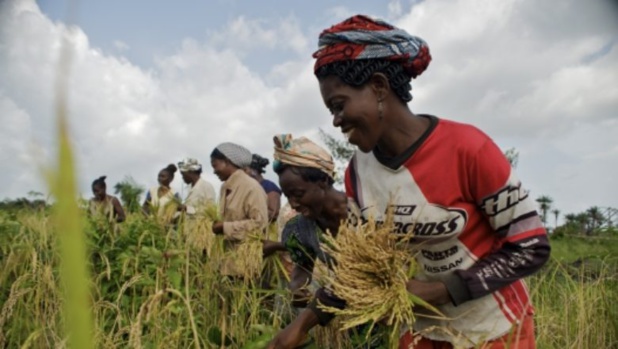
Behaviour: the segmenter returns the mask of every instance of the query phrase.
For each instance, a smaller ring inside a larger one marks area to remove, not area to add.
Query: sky
[[[514,0],[336,1],[321,0],[309,1],[189,0],[180,2],[144,0],[122,1],[0,0],[0,181],[0,199],[26,196],[29,191],[48,192],[41,173],[53,163],[56,143],[54,114],[59,55],[63,42],[71,48],[68,95],[69,114],[73,148],[76,155],[80,193],[89,197],[91,181],[106,174],[109,187],[129,175],[145,187],[156,186],[157,171],[188,156],[198,158],[204,165],[203,177],[218,188],[220,184],[209,166],[209,154],[217,144],[231,140],[272,159],[272,136],[280,132],[319,140],[318,128],[341,138],[322,102],[312,68],[319,31],[357,13],[380,17],[427,41],[434,59],[425,73],[412,82],[414,99],[409,105],[412,111],[475,125],[491,136],[503,150],[514,147],[519,151],[518,175],[533,197],[549,195],[562,213],[579,212],[592,206],[618,207],[618,44],[618,6],[614,0]],[[178,175],[172,185],[180,191],[187,191]],[[265,177],[277,180],[270,168]]]

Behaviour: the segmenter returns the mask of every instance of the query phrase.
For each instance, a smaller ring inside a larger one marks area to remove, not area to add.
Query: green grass
[[[601,236],[586,237],[584,236],[565,236],[551,239],[552,253],[552,257],[556,260],[568,263],[573,262],[579,259],[594,259],[598,260],[607,259],[611,259],[618,262],[618,235],[613,236],[609,235],[603,235]]]

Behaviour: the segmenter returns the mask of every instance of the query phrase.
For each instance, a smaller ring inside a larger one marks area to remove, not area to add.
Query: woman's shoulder
[[[472,149],[477,149],[483,146],[486,142],[492,140],[487,134],[477,127],[473,125],[457,121],[440,118],[436,128],[435,134],[440,139],[446,141],[453,142],[461,147],[462,146]]]
[[[260,184],[266,193],[275,192],[281,194],[281,189],[273,182],[267,179],[263,179],[260,183]]]
[[[299,238],[306,236],[310,233],[314,232],[319,228],[315,220],[309,219],[305,217],[301,214],[297,214],[288,220],[283,229],[282,236],[282,241],[284,242],[292,236]]]

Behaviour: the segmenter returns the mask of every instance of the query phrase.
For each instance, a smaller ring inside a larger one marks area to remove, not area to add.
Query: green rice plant
[[[59,63],[56,108],[58,148],[56,169],[50,179],[51,191],[55,197],[54,212],[55,223],[58,234],[60,257],[60,277],[62,281],[63,317],[65,333],[68,338],[68,346],[72,348],[88,349],[93,347],[93,323],[90,308],[91,297],[90,292],[90,280],[86,255],[86,243],[82,228],[82,223],[77,202],[77,196],[74,159],[70,141],[67,112],[67,90],[68,72],[70,64],[70,50],[66,42],[62,48]]]
[[[574,268],[566,264],[553,260],[540,273],[530,278],[531,293],[536,312],[537,347],[541,349],[565,348],[584,349],[591,348],[608,349],[618,347],[618,307],[616,302],[618,298],[618,282],[616,264],[603,261],[597,265],[594,274],[585,267]]]

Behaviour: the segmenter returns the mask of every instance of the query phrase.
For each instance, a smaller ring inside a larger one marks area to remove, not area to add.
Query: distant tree
[[[557,227],[558,225],[558,219],[560,214],[560,210],[556,209],[552,209],[554,210],[551,210],[552,214],[553,214],[555,219],[555,223],[554,227]]]
[[[346,141],[337,139],[333,136],[324,131],[320,128],[319,130],[320,136],[322,140],[325,144],[333,157],[336,163],[336,169],[337,175],[335,179],[336,183],[341,184],[343,183],[343,175],[346,167],[353,155],[355,151],[355,147],[351,144]]]
[[[504,153],[505,157],[506,157],[513,168],[516,168],[518,163],[519,156],[519,152],[518,152],[515,147],[507,149]]]
[[[547,213],[550,209],[553,202],[553,200],[551,197],[544,195],[540,196],[536,200],[542,213],[541,218],[544,225],[546,226]]]
[[[592,235],[593,229],[590,221],[590,217],[587,212],[577,213],[575,220],[579,229],[580,233],[581,232],[583,231],[586,235]]]
[[[36,191],[30,190],[27,194],[30,198],[35,199],[44,197],[44,194],[40,192]]]
[[[565,224],[568,225],[575,224],[577,220],[577,215],[573,213],[569,213],[569,214],[564,215]]]
[[[143,187],[136,183],[132,177],[127,176],[123,181],[117,183],[114,187],[115,193],[120,196],[122,202],[126,209],[130,212],[136,212],[141,208],[140,201],[140,197],[146,191]]]
[[[589,208],[586,212],[589,218],[590,226],[590,231],[594,231],[601,226],[604,222],[605,218],[599,207],[595,206]]]

